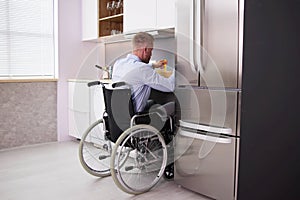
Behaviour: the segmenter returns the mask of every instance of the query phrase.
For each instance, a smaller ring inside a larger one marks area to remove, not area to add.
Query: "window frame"
[[[46,82],[57,81],[59,77],[59,67],[58,69],[59,63],[59,58],[58,39],[58,0],[52,0],[53,2],[53,27],[54,41],[53,39],[54,45],[54,73],[52,76],[34,75],[19,75],[21,76],[10,74],[12,75],[6,76],[1,76],[0,74],[0,83],[9,82]]]

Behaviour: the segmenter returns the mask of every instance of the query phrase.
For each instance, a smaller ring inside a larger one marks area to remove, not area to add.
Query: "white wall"
[[[100,45],[96,43],[85,42],[81,42],[81,0],[63,0],[58,2],[59,25],[59,42],[59,79],[57,89],[57,123],[58,141],[70,140],[71,139],[68,135],[68,88],[67,81],[68,79],[83,78],[97,78],[95,71],[97,70],[93,68],[96,59],[95,49]]]

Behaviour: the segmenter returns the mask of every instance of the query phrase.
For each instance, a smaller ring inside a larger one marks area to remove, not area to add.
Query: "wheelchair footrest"
[[[125,169],[125,171],[129,171],[133,169],[135,167],[133,166],[126,166]]]
[[[111,156],[100,155],[99,158],[99,160],[103,160]]]

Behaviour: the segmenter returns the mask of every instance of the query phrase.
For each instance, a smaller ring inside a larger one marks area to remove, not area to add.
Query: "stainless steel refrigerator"
[[[178,129],[175,142],[175,174],[174,179],[176,183],[184,187],[214,199],[231,200],[236,198],[236,192],[240,135],[239,128],[242,74],[241,60],[242,54],[243,0],[176,0],[176,24],[175,31],[177,47],[176,72],[176,89],[175,93],[179,103],[176,108],[179,116]]]

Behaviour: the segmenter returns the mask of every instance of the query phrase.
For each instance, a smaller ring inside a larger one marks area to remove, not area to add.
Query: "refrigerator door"
[[[239,13],[239,1],[233,0],[226,1],[222,0],[176,0],[176,23],[175,30],[177,45],[177,85],[185,85],[200,86],[212,88],[235,88],[239,87],[238,83],[239,77],[238,59],[239,43],[238,33],[239,29],[239,23],[238,19]]]
[[[195,62],[196,56],[195,58],[196,51],[195,53],[196,46],[195,35],[195,31],[194,23],[197,18],[195,15],[197,12],[194,6],[194,0],[177,0],[175,6],[176,4],[176,17],[175,34],[177,45],[176,76],[176,85],[188,85],[199,86],[199,72],[198,67]]]
[[[240,90],[236,89],[226,90],[208,89],[197,87],[186,86],[183,86],[176,88],[175,93],[178,103],[176,107],[176,112],[179,118],[183,121],[193,122],[196,124],[205,124],[210,126],[223,127],[227,127],[233,130],[229,133],[223,133],[232,136],[239,136],[239,132],[237,129],[238,103],[238,99]]]
[[[203,28],[201,32],[203,49],[201,57],[202,57],[202,68],[200,80],[200,86],[213,87],[238,88],[238,76],[239,72],[238,67],[238,28],[239,5],[239,1],[235,0],[200,0],[203,2],[201,23]]]
[[[175,172],[174,181],[178,184],[184,187],[214,199],[223,200],[234,200],[235,176],[235,164],[236,160],[235,147],[240,140],[234,137],[229,137],[205,133],[200,130],[187,129],[181,126],[176,136],[175,157]]]

